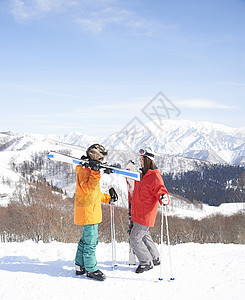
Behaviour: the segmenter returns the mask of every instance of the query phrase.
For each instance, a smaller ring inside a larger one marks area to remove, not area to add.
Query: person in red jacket
[[[168,192],[164,184],[162,177],[153,160],[155,155],[148,150],[140,149],[140,161],[142,169],[142,180],[135,183],[131,204],[131,218],[133,225],[130,235],[130,244],[139,261],[139,265],[136,270],[136,273],[141,273],[151,269],[155,266],[160,264],[160,255],[156,246],[152,239],[151,235],[149,231],[149,227],[154,227],[157,212],[159,203],[161,204],[168,205],[170,200]]]

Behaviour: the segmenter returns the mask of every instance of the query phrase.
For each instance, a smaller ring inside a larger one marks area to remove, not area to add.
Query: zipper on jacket
[[[138,189],[140,193],[142,185],[142,181],[140,181],[139,189]]]

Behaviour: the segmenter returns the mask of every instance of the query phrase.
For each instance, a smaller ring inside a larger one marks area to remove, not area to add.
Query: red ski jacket
[[[136,181],[132,198],[131,207],[131,220],[139,224],[150,227],[154,227],[157,211],[160,200],[160,195],[165,194],[169,195],[165,186],[161,175],[158,169],[153,170],[149,169],[143,177],[141,181]]]

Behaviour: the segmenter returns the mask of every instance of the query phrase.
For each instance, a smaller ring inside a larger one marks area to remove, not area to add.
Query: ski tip
[[[159,281],[163,281],[163,278],[158,278]]]
[[[176,279],[172,277],[172,278],[169,279],[172,281],[174,281]]]

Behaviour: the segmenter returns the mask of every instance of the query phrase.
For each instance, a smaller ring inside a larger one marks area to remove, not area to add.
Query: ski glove
[[[89,167],[89,162],[81,162],[78,164],[85,168]]]
[[[94,160],[90,160],[85,162],[80,162],[79,165],[80,165],[85,168],[91,167],[90,168],[95,171],[99,171],[100,167],[100,163],[98,161]]]
[[[98,161],[94,160],[90,160],[89,163],[89,167],[92,169],[90,170],[99,171],[100,167],[100,163]]]
[[[113,173],[113,169],[111,168],[105,168],[104,171],[104,173],[108,174]]]
[[[109,193],[111,197],[111,199],[109,203],[112,203],[118,200],[118,196],[114,188],[110,188],[109,191]]]
[[[164,194],[160,195],[160,204],[163,205],[168,205],[170,201],[169,196],[168,194]]]

